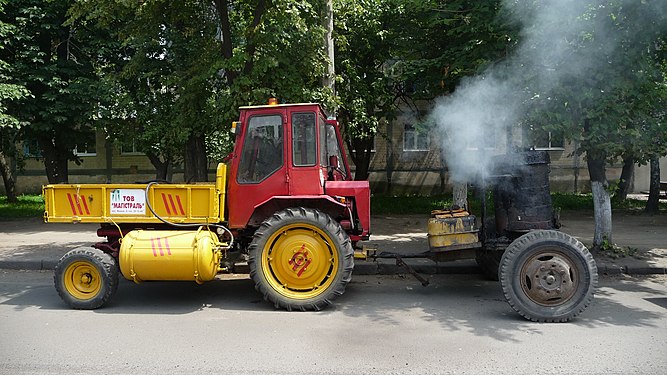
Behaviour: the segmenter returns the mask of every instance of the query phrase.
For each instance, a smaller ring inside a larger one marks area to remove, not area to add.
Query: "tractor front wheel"
[[[257,230],[249,247],[249,262],[250,274],[258,291],[270,302],[278,308],[290,310],[319,310],[327,306],[337,297],[343,294],[347,284],[351,279],[354,254],[350,239],[340,225],[328,215],[314,209],[300,207],[286,209],[275,214],[264,221]]]
[[[512,308],[527,319],[540,322],[566,322],[584,311],[592,301],[598,278],[596,264],[591,254],[582,243],[573,237],[561,232],[552,230],[540,230],[525,234],[510,244],[502,257],[499,274],[504,295]]]
[[[86,247],[82,247],[70,251],[63,256],[56,265],[54,278],[55,288],[62,299],[74,309],[96,309],[107,303],[115,293],[118,287],[119,277],[118,267],[114,258],[98,249]]]

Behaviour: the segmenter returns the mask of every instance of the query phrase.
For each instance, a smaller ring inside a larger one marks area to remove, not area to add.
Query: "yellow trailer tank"
[[[190,280],[198,283],[213,280],[218,272],[223,244],[219,242],[216,234],[203,228],[197,231],[172,231],[138,230],[131,231],[123,238],[119,255],[120,270],[125,278],[138,283],[142,281],[157,280],[186,281]]]

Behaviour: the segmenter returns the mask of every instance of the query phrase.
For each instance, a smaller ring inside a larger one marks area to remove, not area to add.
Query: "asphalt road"
[[[124,281],[108,307],[94,311],[73,311],[64,306],[53,287],[51,272],[0,270],[0,373],[111,374],[229,373],[234,374],[362,374],[525,373],[665,374],[667,362],[667,276],[636,279],[627,277],[603,278],[593,305],[573,322],[564,324],[540,324],[528,322],[513,312],[503,298],[498,283],[485,281],[478,275],[439,275],[431,277],[432,285],[424,289],[415,279],[385,276],[356,276],[345,295],[324,312],[306,313],[277,311],[261,300],[249,279],[215,281],[201,286],[186,282],[133,284]]]

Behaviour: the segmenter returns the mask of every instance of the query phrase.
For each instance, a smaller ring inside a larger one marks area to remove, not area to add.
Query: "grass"
[[[387,196],[375,195],[371,197],[371,210],[372,214],[412,214],[421,213],[428,214],[433,210],[452,205],[452,196],[443,195],[437,196]]]
[[[422,196],[413,195],[407,196],[391,196],[375,195],[371,197],[371,213],[375,215],[392,214],[430,214],[431,210],[447,208],[451,206],[454,198],[450,195]],[[469,198],[472,212],[481,212],[481,201],[476,199]],[[494,207],[491,200],[488,209],[492,211]]]
[[[553,206],[562,210],[593,210],[593,203],[592,194],[555,193],[551,193],[552,197]],[[646,205],[646,201],[635,199],[627,199],[623,201],[617,201],[612,198],[612,209],[616,209],[632,211],[640,211],[644,209]],[[667,210],[667,203],[659,203],[659,210]]]
[[[435,209],[441,209],[452,205],[452,195],[424,196],[390,196],[374,195],[371,199],[371,214],[426,214]],[[552,197],[553,207],[563,210],[584,210],[592,212],[593,208],[592,194],[552,193]],[[624,200],[626,201],[619,202],[612,200],[612,208],[617,209],[631,211],[640,211],[645,208],[646,202],[641,200],[631,199]],[[481,201],[469,198],[472,213],[481,214]],[[487,202],[487,208],[489,216],[493,214],[493,201],[491,195]],[[660,210],[667,210],[667,203],[660,203]]]
[[[44,201],[42,195],[22,195],[18,197],[18,202],[13,204],[8,203],[6,196],[0,196],[0,219],[2,219],[36,217],[42,217],[44,210]]]

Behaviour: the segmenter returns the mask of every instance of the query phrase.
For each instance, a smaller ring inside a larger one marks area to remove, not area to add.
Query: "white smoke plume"
[[[431,118],[440,134],[446,162],[452,179],[457,182],[474,182],[479,178],[493,173],[493,160],[499,154],[504,154],[513,143],[513,131],[526,112],[526,108],[536,91],[546,95],[564,80],[585,82],[588,76],[594,74],[605,64],[614,63],[607,58],[620,48],[621,40],[628,41],[628,33],[643,33],[649,31],[663,30],[667,4],[667,0],[619,0],[615,1],[557,0],[504,0],[502,14],[521,25],[521,43],[503,63],[494,65],[478,76],[463,80],[453,93],[437,100]],[[610,28],[609,19],[585,19],[581,16],[591,9],[618,8],[619,4],[636,22],[628,22],[632,28],[621,33],[618,28]],[[572,49],[571,42],[588,34],[593,29],[594,44],[589,43],[588,48]],[[528,73],[535,71],[543,72],[538,77],[525,77]],[[526,82],[529,78],[535,90],[526,90]],[[604,90],[604,87],[591,87],[595,90]]]

